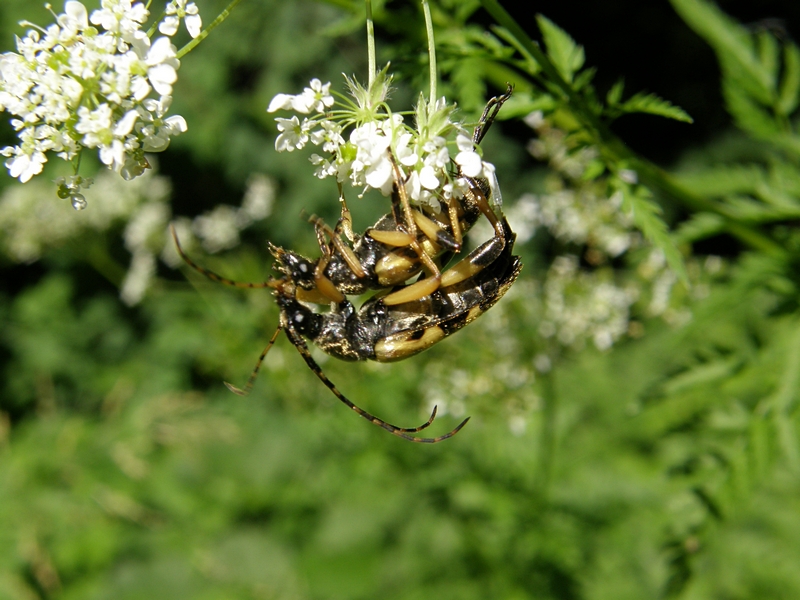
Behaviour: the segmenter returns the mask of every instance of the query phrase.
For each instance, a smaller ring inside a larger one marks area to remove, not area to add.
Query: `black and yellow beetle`
[[[173,230],[177,249],[186,263],[210,279],[236,287],[273,289],[281,312],[280,322],[243,390],[226,383],[233,392],[244,395],[250,391],[261,364],[282,328],[309,366],[343,403],[365,418],[402,438],[417,442],[434,443],[450,437],[462,428],[467,420],[443,437],[423,438],[410,435],[431,425],[437,408],[426,423],[416,428],[399,428],[364,411],[342,395],[309,354],[304,335],[325,352],[343,360],[374,360],[382,362],[401,360],[426,349],[474,320],[500,299],[516,279],[521,267],[518,258],[512,255],[514,235],[504,218],[498,218],[488,204],[489,188],[487,181],[467,178],[469,189],[463,197],[447,203],[447,211],[437,215],[410,207],[400,168],[394,161],[395,178],[391,211],[361,236],[353,235],[349,211],[342,199],[342,217],[334,230],[312,217],[322,256],[315,261],[270,244],[281,277],[261,283],[238,283],[198,266],[185,255]],[[462,247],[463,235],[484,214],[496,230],[494,236],[448,270],[440,268]],[[510,87],[505,94],[489,101],[473,134],[473,142],[478,145],[511,92]],[[380,290],[357,311],[346,295],[359,295],[370,290]],[[330,304],[329,312],[316,312],[303,303]],[[404,283],[424,270],[427,274],[411,284]],[[342,240],[342,232],[352,241],[352,247]]]
[[[337,398],[359,415],[395,435],[410,441],[425,443],[435,443],[453,436],[467,423],[468,418],[447,434],[431,438],[411,436],[429,426],[435,418],[436,406],[427,422],[416,428],[400,428],[377,417],[358,407],[337,389],[310,354],[304,337],[329,355],[348,361],[372,360],[387,362],[402,360],[423,351],[472,322],[497,302],[513,284],[521,269],[519,257],[512,255],[515,236],[505,219],[500,219],[504,236],[492,238],[464,258],[473,268],[469,275],[450,285],[440,287],[427,296],[398,304],[386,305],[382,295],[377,295],[365,302],[358,311],[348,299],[332,306],[329,312],[317,313],[298,299],[296,282],[281,261],[291,254],[275,247],[276,266],[284,276],[267,282],[272,289],[280,310],[280,323],[258,360],[251,375],[243,389],[225,383],[235,394],[244,395],[251,389],[263,361],[282,329],[309,367]],[[241,287],[250,287],[222,277],[197,265],[183,252],[173,228],[173,234],[179,254],[189,266],[213,280]]]

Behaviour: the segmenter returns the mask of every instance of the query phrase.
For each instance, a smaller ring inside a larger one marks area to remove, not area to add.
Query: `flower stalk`
[[[314,78],[300,95],[277,94],[270,103],[268,112],[286,110],[298,113],[289,118],[277,117],[278,136],[275,149],[287,152],[303,149],[309,144],[321,147],[323,154],[312,153],[310,160],[316,168],[315,175],[320,178],[335,177],[339,185],[349,182],[362,195],[374,188],[387,197],[397,185],[403,185],[412,203],[429,207],[438,213],[442,203],[463,197],[469,187],[467,178],[485,178],[495,185],[494,166],[482,160],[470,136],[460,122],[454,119],[455,105],[437,97],[437,70],[431,13],[427,0],[421,0],[425,17],[430,63],[430,87],[428,99],[421,93],[414,112],[415,122],[413,126],[406,123],[404,113],[393,112],[387,103],[392,79],[387,66],[379,72],[374,67],[374,34],[370,0],[366,1],[369,62],[369,84],[365,87],[354,78],[346,78],[350,96],[340,95],[336,101],[330,89],[331,85]],[[492,200],[499,206],[500,194],[493,188]],[[397,180],[398,170],[403,180]]]

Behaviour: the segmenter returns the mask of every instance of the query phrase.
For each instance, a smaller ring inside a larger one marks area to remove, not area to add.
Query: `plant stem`
[[[372,7],[371,0],[365,0],[367,37],[368,63],[368,89],[372,88],[376,74],[376,57],[374,33],[374,25],[372,13]]]
[[[540,374],[540,379],[542,383],[543,409],[542,427],[540,435],[539,448],[538,485],[542,498],[546,498],[552,475],[555,458],[556,444],[557,395],[553,371]]]
[[[742,223],[730,215],[724,207],[707,198],[696,194],[677,183],[667,172],[648,161],[634,155],[631,151],[627,150],[628,154],[627,158],[643,184],[653,189],[658,189],[687,207],[697,211],[711,212],[722,217],[724,221],[726,231],[750,247],[780,259],[786,259],[788,255],[787,250],[782,246],[756,229]]]
[[[188,43],[181,49],[177,52],[177,58],[180,59],[197,46],[201,41],[205,39],[211,31],[225,20],[236,6],[242,1],[240,0],[232,0],[228,6],[195,38]]]
[[[421,0],[425,22],[428,45],[430,85],[429,102],[434,103],[437,97],[437,67],[434,34],[430,9],[428,0]]]

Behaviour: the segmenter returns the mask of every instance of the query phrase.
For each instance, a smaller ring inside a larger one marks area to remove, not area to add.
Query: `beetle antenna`
[[[512,95],[513,87],[507,83],[507,89],[504,94],[491,98],[487,104],[479,121],[479,125],[475,127],[473,134],[473,142],[479,145],[494,121],[502,106]]]
[[[428,420],[421,426],[414,428],[401,428],[387,422],[373,415],[354,404],[339,391],[333,383],[324,373],[311,355],[305,342],[301,335],[288,326],[285,331],[290,341],[297,349],[309,367],[317,376],[334,394],[339,400],[360,416],[394,435],[413,442],[422,443],[437,443],[453,436],[464,427],[469,420],[469,417],[462,421],[455,429],[444,435],[432,438],[416,437],[409,434],[421,431],[429,426],[435,418],[437,410],[435,406]]]
[[[180,244],[174,225],[170,224],[170,231],[175,243],[178,254],[186,264],[199,273],[211,280],[232,287],[254,289],[259,288],[276,287],[274,280],[256,283],[235,281],[224,277],[214,272],[200,266],[190,259],[185,253]]]

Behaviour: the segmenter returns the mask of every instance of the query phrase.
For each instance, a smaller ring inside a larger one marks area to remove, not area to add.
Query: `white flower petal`
[[[436,176],[436,170],[431,166],[424,166],[420,171],[419,177],[421,185],[425,188],[429,190],[433,190],[439,187],[439,180]]]
[[[76,28],[82,31],[88,27],[88,15],[87,10],[81,2],[73,0],[70,0],[65,3],[65,14],[73,24],[77,26]]]
[[[456,143],[458,148],[460,152],[474,151],[474,147],[472,139],[462,134],[459,134],[456,139]]]
[[[117,123],[114,128],[114,136],[124,136],[130,133],[138,116],[139,116],[137,110],[129,110]]]
[[[174,136],[175,135],[188,131],[188,126],[185,120],[182,116],[178,115],[173,115],[164,120],[166,126],[167,125]]]
[[[293,96],[286,94],[279,93],[271,101],[267,109],[267,112],[271,113],[281,109],[288,110],[292,109],[292,102]]]
[[[455,161],[459,166],[463,175],[474,178],[480,176],[483,170],[481,158],[477,153],[472,150],[467,151],[462,151],[456,156]]]
[[[171,95],[172,91],[172,85],[177,79],[177,72],[172,66],[164,64],[160,64],[149,69],[148,73],[148,77],[154,89],[161,95]]]
[[[200,34],[202,30],[202,20],[200,16],[195,14],[190,14],[185,17],[185,23],[187,30],[192,38],[196,38]],[[194,4],[190,5],[194,7]],[[195,5],[195,11],[197,10]]]
[[[148,65],[158,65],[170,59],[175,58],[177,54],[177,50],[168,37],[159,37],[153,43],[147,55],[146,61]]]
[[[158,25],[158,31],[163,34],[167,36],[173,36],[177,32],[179,25],[180,21],[178,17],[174,16],[168,16]]]

